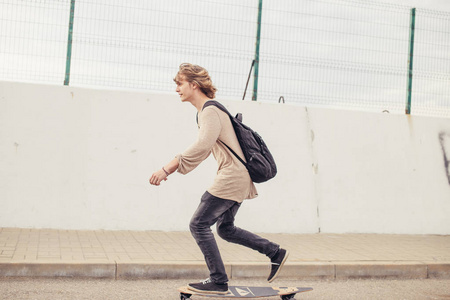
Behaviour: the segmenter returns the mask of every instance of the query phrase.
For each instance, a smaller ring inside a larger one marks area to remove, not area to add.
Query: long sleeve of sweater
[[[222,128],[219,116],[215,110],[211,109],[206,109],[199,114],[198,121],[199,128],[197,140],[182,153],[176,156],[178,158],[179,162],[178,172],[185,175],[194,169],[211,154],[212,149],[215,144],[216,143]]]
[[[251,199],[257,197],[257,192],[246,168],[225,145],[225,144],[232,148],[240,157],[244,157],[232,125],[229,116],[218,108],[214,106],[209,106],[198,113],[198,120],[199,130],[197,140],[182,153],[176,156],[179,162],[178,172],[182,174],[188,173],[194,169],[212,153],[217,163],[218,169],[213,183],[206,191],[219,198],[241,202],[245,199]]]

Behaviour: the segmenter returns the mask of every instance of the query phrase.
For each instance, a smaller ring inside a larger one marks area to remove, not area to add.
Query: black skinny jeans
[[[217,223],[217,232],[221,238],[227,241],[245,246],[257,251],[271,258],[278,252],[279,245],[257,235],[239,228],[234,225],[234,218],[241,204],[231,200],[222,199],[214,196],[207,192],[205,192],[202,197],[199,205],[190,222],[190,230],[202,252],[210,272],[210,277],[212,281],[219,284],[228,282],[228,278],[225,269],[218,247],[213,234],[211,230],[211,226]]]

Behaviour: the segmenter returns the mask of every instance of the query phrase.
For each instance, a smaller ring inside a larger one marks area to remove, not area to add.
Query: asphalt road
[[[91,300],[138,299],[163,300],[168,299],[173,300],[180,298],[176,288],[194,280],[189,281],[183,280],[116,280],[80,279],[67,279],[57,278],[53,279],[9,278],[0,278],[0,299],[34,299],[38,300],[45,299],[87,299]],[[339,281],[313,281],[283,280],[275,281],[271,286],[294,286],[311,287],[315,290],[298,295],[296,299],[381,299],[406,300],[417,299],[450,299],[450,280],[436,280],[429,279],[425,280],[361,280]],[[241,285],[268,286],[266,282],[259,280],[232,280],[230,284]],[[214,299],[193,296],[192,299]],[[280,299],[279,297],[262,298],[270,300]]]

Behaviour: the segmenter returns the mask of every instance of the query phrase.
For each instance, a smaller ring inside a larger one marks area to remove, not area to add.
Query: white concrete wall
[[[149,176],[189,145],[196,137],[195,109],[189,103],[181,103],[175,93],[169,95],[126,91],[96,90],[69,87],[0,82],[0,227],[22,227],[76,229],[185,230],[203,192],[211,183],[216,170],[214,158],[210,158],[188,175],[174,174],[158,188],[148,185]],[[450,191],[448,163],[450,159],[450,119],[444,119],[299,107],[289,105],[234,101],[221,101],[233,112],[243,112],[245,123],[256,129],[265,138],[277,161],[279,173],[275,179],[257,186],[260,196],[244,203],[237,217],[236,225],[258,232],[313,233],[318,232],[342,233],[346,232],[379,233],[450,234]]]

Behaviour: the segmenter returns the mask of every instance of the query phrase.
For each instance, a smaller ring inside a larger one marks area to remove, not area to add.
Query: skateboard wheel
[[[283,300],[295,300],[295,294],[291,294],[287,295],[282,295],[281,298]]]
[[[190,299],[190,298],[192,294],[182,293],[180,293],[180,300],[183,300]]]

